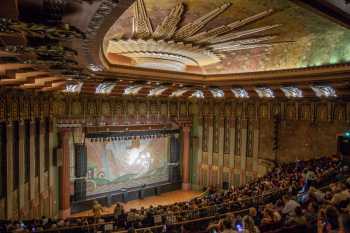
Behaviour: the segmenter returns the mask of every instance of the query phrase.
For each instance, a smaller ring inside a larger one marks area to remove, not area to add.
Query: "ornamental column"
[[[182,188],[185,192],[186,191],[190,190],[191,188],[189,177],[190,161],[190,128],[189,126],[185,126],[182,128],[183,134],[183,149],[182,168],[182,181],[183,179]]]
[[[61,143],[61,161],[62,161],[61,165],[59,169],[60,184],[60,217],[62,218],[66,218],[70,216],[70,174],[69,170],[70,160],[69,155],[70,157],[69,144],[69,133],[70,133],[69,129],[64,129],[60,131]]]
[[[7,183],[6,192],[6,216],[8,220],[13,219],[13,213],[14,209],[13,202],[13,178],[14,180],[13,173],[14,175],[13,168],[13,139],[13,126],[12,122],[8,122],[6,130],[7,136],[6,134],[7,143],[6,147],[7,157],[7,167],[6,165],[7,170],[6,175],[7,173],[7,180],[6,185]]]

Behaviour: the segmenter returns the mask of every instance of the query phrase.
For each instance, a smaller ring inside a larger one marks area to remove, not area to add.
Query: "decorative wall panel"
[[[197,119],[202,119],[203,130],[199,136],[204,152],[208,148],[213,148],[213,165],[218,166],[218,180],[225,179],[227,170],[224,169],[229,167],[231,175],[229,181],[234,182],[234,176],[242,178],[239,182],[248,181],[258,175],[262,175],[266,169],[262,169],[267,165],[261,161],[271,161],[275,160],[282,161],[295,161],[295,159],[319,157],[321,155],[330,155],[335,153],[336,144],[335,137],[335,133],[347,130],[348,126],[346,122],[350,120],[350,105],[345,102],[337,100],[332,101],[318,100],[305,100],[301,101],[287,100],[283,101],[275,99],[273,100],[262,100],[251,102],[253,100],[235,100],[231,102],[226,100],[222,105],[224,109],[224,114],[222,117],[215,107],[212,113],[213,105],[218,105],[217,100],[210,101],[206,101],[199,103],[202,108]],[[280,139],[278,151],[274,154],[272,149],[273,141],[273,124],[270,118],[277,113],[282,120],[280,128]],[[223,165],[215,162],[219,155],[217,148],[223,148]],[[217,123],[223,121],[223,137],[218,137],[217,132]],[[213,125],[213,141],[208,141],[209,130],[208,129],[212,121]],[[201,164],[208,164],[208,153],[203,152],[202,157]],[[246,138],[243,141],[243,132]],[[234,113],[230,117],[230,111]],[[216,115],[212,119],[210,115]],[[324,141],[330,142],[324,145]],[[314,120],[320,123],[315,124]],[[333,119],[332,123],[328,119]],[[219,138],[219,142],[214,138]],[[243,123],[247,120],[247,124]],[[231,160],[229,158],[234,155]]]
[[[219,141],[220,125],[220,119],[217,115],[214,119],[213,126],[213,152],[215,153],[219,153]]]
[[[230,152],[230,125],[229,118],[227,117],[225,118],[224,119],[224,154],[229,154]]]
[[[336,103],[334,107],[334,111],[333,116],[332,118],[336,121],[345,121],[346,119],[346,104]]]
[[[295,103],[287,103],[286,106],[286,117],[285,115],[286,120],[296,120],[296,107]]]
[[[302,120],[310,120],[312,119],[311,104],[307,103],[303,103],[298,106],[300,106],[299,111],[299,119]]]
[[[241,121],[238,117],[236,120],[235,129],[235,155],[237,155],[237,156],[241,154]]]
[[[247,128],[247,142],[246,149],[247,147],[246,153],[247,157],[253,157],[253,150],[254,144],[253,146],[254,134],[254,128],[253,121],[248,121]]]
[[[266,119],[264,118],[269,118],[269,108],[268,104],[264,103],[262,104],[260,104],[259,109],[258,107],[259,111],[258,114],[259,118]]]

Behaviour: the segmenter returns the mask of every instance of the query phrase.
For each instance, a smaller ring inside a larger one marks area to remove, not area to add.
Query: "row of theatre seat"
[[[295,196],[299,190],[296,189],[292,190],[286,188],[261,195],[254,196],[238,201],[233,201],[227,200],[221,203],[194,210],[188,210],[168,215],[167,214],[154,216],[157,219],[154,226],[136,229],[136,231],[141,233],[150,230],[154,233],[159,232],[187,232],[195,233],[208,232],[207,229],[210,223],[218,221],[223,218],[229,213],[233,213],[237,216],[243,216],[248,214],[248,209],[251,207],[258,207],[275,201],[281,198],[284,194],[292,192]],[[44,230],[39,232],[46,233],[66,233],[105,232],[110,232],[127,233],[127,230],[120,230],[116,229],[116,223],[113,215],[105,215],[103,218],[103,223],[80,225]],[[332,171],[316,183],[315,186],[323,189],[327,189],[329,184],[339,180],[344,179],[350,175],[349,171],[338,174]],[[273,233],[284,232],[307,232],[304,226],[291,226],[275,225],[275,229],[262,229],[262,232],[269,232]],[[89,217],[88,222],[94,222],[97,220],[92,217]],[[70,219],[73,223],[76,219]],[[166,223],[166,231],[165,231],[164,226]]]

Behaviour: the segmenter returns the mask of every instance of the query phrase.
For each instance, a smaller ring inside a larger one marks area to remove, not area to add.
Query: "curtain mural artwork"
[[[92,195],[145,185],[166,181],[169,179],[168,167],[169,141],[168,137],[144,139],[138,137],[130,140],[110,141],[86,142],[87,150],[88,169],[87,192],[87,196]]]

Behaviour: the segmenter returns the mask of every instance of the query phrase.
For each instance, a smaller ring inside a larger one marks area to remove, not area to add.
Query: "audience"
[[[171,232],[167,226],[187,220],[198,219],[208,216],[214,216],[218,214],[224,214],[224,218],[215,223],[210,224],[206,231],[200,231],[207,223],[190,225],[194,229],[187,230],[192,233],[199,232],[233,233],[240,232],[249,233],[272,232],[288,232],[349,233],[350,225],[350,179],[345,182],[336,182],[339,176],[338,172],[343,169],[341,164],[338,160],[330,158],[322,158],[317,160],[305,161],[299,161],[295,163],[278,165],[269,173],[255,181],[239,187],[233,187],[228,190],[217,190],[213,187],[208,188],[207,193],[192,200],[165,206],[151,206],[147,208],[135,209],[125,212],[122,204],[116,204],[111,220],[102,215],[102,208],[98,202],[94,202],[93,210],[95,218],[91,219],[84,218],[72,219],[51,219],[44,216],[42,219],[23,222],[15,221],[0,225],[0,232],[37,232],[43,230],[53,230],[64,227],[71,227],[91,224],[95,222],[100,223],[114,221],[114,229],[119,230],[127,229],[127,232],[136,232],[135,229],[157,225],[164,225],[160,232]],[[236,217],[232,212],[248,208],[247,215],[242,218],[238,215]],[[328,190],[318,189],[320,183],[325,185],[325,181],[334,181],[329,186]],[[186,227],[182,226],[181,232],[185,232]],[[270,195],[271,193],[280,195]],[[144,232],[153,232],[149,230]]]

